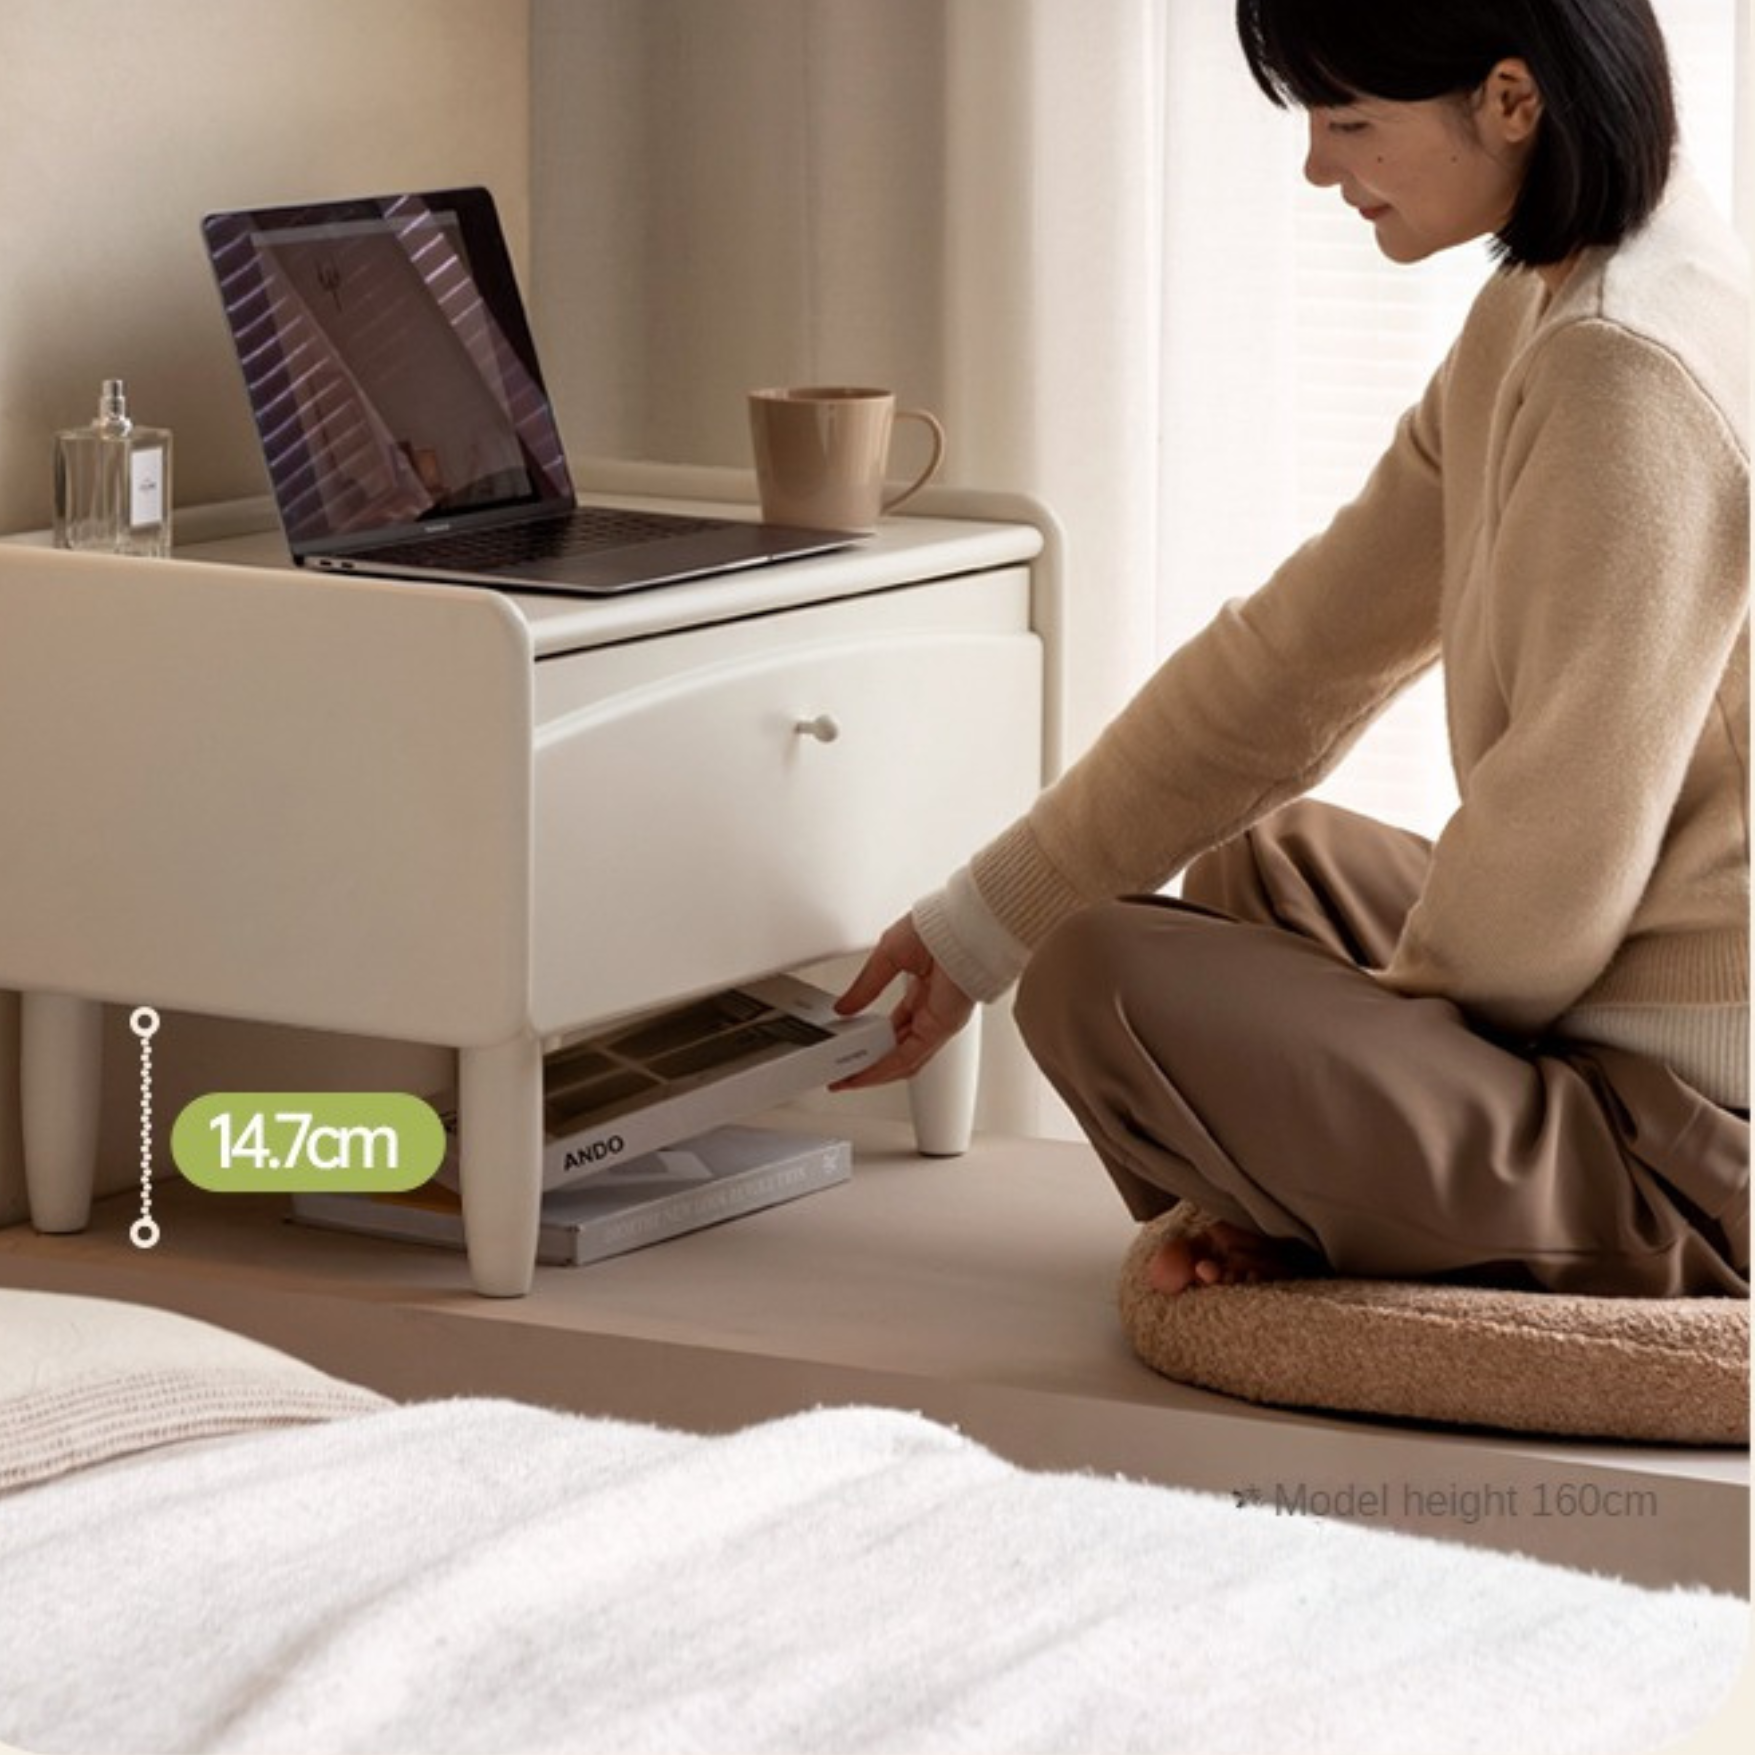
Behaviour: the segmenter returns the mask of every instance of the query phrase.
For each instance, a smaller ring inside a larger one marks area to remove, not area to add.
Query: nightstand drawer
[[[799,644],[654,680],[545,721],[536,732],[532,1020],[541,1033],[859,948],[1029,802],[1041,773],[1041,642],[1030,632],[958,633],[905,631]]]

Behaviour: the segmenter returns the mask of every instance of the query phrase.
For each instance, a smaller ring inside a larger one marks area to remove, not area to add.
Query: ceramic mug
[[[921,409],[896,409],[894,393],[883,389],[835,386],[756,389],[749,396],[751,436],[764,520],[768,523],[862,533],[874,531],[881,515],[903,504],[933,477],[943,458],[946,434],[935,416]],[[925,466],[900,492],[887,493],[886,475],[893,424],[904,419],[921,422],[928,431],[932,450]]]

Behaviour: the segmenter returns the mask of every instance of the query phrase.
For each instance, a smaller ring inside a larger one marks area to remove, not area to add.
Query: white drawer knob
[[[795,732],[799,735],[813,738],[822,743],[832,743],[839,738],[841,731],[838,721],[831,714],[823,713],[811,719],[795,721]]]

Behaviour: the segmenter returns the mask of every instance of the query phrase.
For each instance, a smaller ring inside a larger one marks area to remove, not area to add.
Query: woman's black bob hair
[[[1274,103],[1308,108],[1341,107],[1363,97],[1412,102],[1474,93],[1503,58],[1522,58],[1543,97],[1543,114],[1516,208],[1495,239],[1496,254],[1507,265],[1536,266],[1560,262],[1584,245],[1617,243],[1640,227],[1658,203],[1668,179],[1676,147],[1676,111],[1664,39],[1648,0],[1237,0],[1237,29],[1253,76]]]

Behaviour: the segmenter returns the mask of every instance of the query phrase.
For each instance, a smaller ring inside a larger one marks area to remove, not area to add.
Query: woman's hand
[[[872,1003],[899,974],[908,978],[906,991],[890,1016],[897,1043],[888,1055],[831,1088],[838,1090],[855,1089],[912,1077],[968,1022],[975,1004],[939,967],[907,915],[885,932],[848,988],[835,1002],[836,1010],[844,1015],[856,1013]]]

